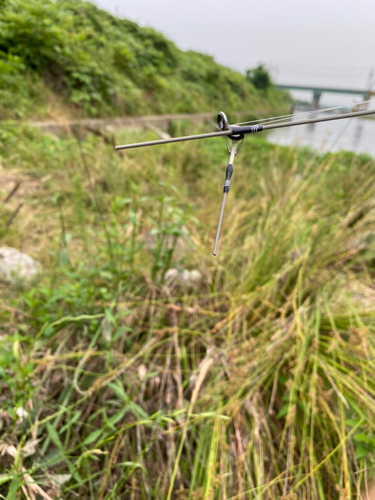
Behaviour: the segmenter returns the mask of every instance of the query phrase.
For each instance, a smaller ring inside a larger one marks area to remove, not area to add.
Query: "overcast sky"
[[[183,50],[191,49],[213,55],[218,62],[242,72],[262,61],[272,71],[274,79],[279,83],[308,84],[345,87],[365,88],[369,77],[370,69],[375,66],[375,0],[241,0],[225,2],[221,0],[96,0],[96,4],[119,16],[133,20],[143,26],[150,26],[161,32]],[[330,96],[328,102],[337,102],[337,97]]]

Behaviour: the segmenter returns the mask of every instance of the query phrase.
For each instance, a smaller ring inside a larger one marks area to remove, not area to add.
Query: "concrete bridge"
[[[318,109],[319,107],[320,98],[323,93],[348,94],[362,96],[363,100],[367,100],[374,93],[369,90],[346,88],[321,87],[313,86],[290,85],[276,85],[276,88],[283,90],[294,90],[309,91],[313,93],[313,99],[311,105],[311,109]]]

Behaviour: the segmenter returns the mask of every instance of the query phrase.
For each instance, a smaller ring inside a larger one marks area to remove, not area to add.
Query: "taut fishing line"
[[[251,124],[260,123],[264,124],[265,123],[276,123],[280,121],[284,121],[288,119],[297,119],[303,116],[311,116],[331,111],[336,110],[347,108],[356,108],[363,105],[368,105],[370,101],[366,100],[358,103],[327,108],[317,110],[307,111],[307,112],[277,116],[245,122],[236,123],[237,126]]]

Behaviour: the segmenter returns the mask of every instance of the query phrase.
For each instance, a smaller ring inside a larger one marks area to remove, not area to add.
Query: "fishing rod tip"
[[[216,257],[216,253],[212,252],[212,255]]]

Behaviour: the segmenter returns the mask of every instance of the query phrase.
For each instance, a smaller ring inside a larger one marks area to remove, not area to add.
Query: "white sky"
[[[183,50],[191,49],[213,55],[218,62],[242,72],[262,61],[271,70],[275,81],[279,83],[365,88],[371,67],[375,67],[375,0],[241,0],[225,2],[221,0],[96,0],[96,4],[118,15],[135,21],[142,26],[150,26],[161,32]],[[351,97],[328,95],[323,97],[326,103],[347,102]],[[307,97],[302,94],[298,97]]]

